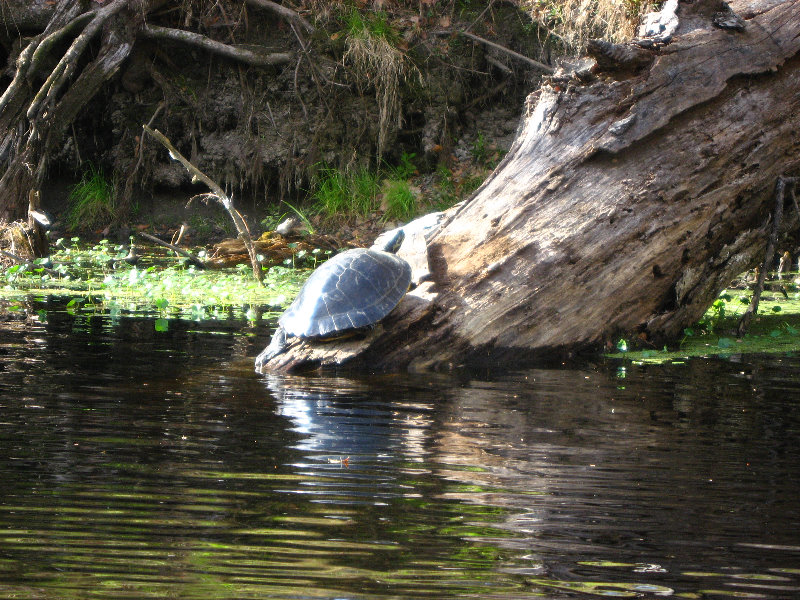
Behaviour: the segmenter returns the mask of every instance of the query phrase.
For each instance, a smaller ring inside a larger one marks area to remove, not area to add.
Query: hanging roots
[[[351,32],[347,40],[344,59],[352,64],[360,81],[374,86],[379,112],[378,157],[382,156],[391,135],[402,126],[402,106],[399,87],[414,74],[421,79],[420,73],[404,53],[393,45],[386,37],[372,34],[366,27],[358,32]]]

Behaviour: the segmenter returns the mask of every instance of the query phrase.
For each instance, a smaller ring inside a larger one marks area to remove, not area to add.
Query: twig
[[[508,48],[486,39],[465,31],[457,31],[453,33],[456,33],[475,41],[496,49],[507,54],[512,57],[525,62],[534,67],[548,73],[553,73],[554,69],[551,67],[514,51]]]
[[[137,153],[138,157],[137,162],[129,174],[126,180],[125,185],[121,199],[121,205],[127,209],[133,192],[134,178],[140,167],[143,161],[144,147],[144,136],[140,136]],[[165,102],[161,101],[156,108],[147,125],[151,127],[157,116],[165,106]],[[75,143],[77,153],[77,140]],[[73,137],[74,135],[74,126],[73,128]]]
[[[142,232],[138,232],[138,235],[150,241],[165,247],[188,259],[194,265],[201,269],[206,269],[206,264],[196,256],[185,250],[173,244],[166,242],[155,236]]]
[[[185,223],[182,223],[180,228],[177,234],[173,234],[173,238],[172,238],[170,243],[174,245],[179,245],[187,228]]]
[[[485,14],[490,10],[491,10],[496,0],[491,0],[484,10],[480,13],[478,17],[462,31],[466,32],[470,31]]]
[[[263,282],[263,273],[257,257],[256,251],[244,220],[234,207],[232,201],[225,193],[220,186],[197,168],[176,149],[167,137],[157,130],[151,129],[148,125],[143,125],[143,130],[162,143],[168,150],[171,158],[180,162],[192,176],[192,182],[202,181],[210,190],[212,194],[223,206],[230,216],[239,235],[248,251],[254,276],[258,282]]]
[[[303,54],[308,62],[312,78],[317,88],[319,95],[329,112],[330,112],[330,108],[327,103],[326,96],[319,81],[318,76],[318,70],[308,51],[308,47],[294,25],[295,24],[290,24],[291,29],[295,35],[300,46]],[[322,73],[319,74],[327,83],[330,83]]]

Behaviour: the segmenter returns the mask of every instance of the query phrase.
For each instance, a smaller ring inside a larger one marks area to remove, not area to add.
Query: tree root
[[[243,48],[239,48],[216,41],[203,35],[188,31],[146,24],[141,31],[147,37],[153,39],[165,39],[176,41],[200,47],[210,52],[235,60],[259,67],[272,66],[289,63],[294,57],[289,53],[262,53]]]

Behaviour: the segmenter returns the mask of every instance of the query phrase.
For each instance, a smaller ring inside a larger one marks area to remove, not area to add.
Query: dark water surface
[[[10,323],[0,326],[0,598],[473,598],[800,598],[800,360],[792,357],[694,361],[680,366],[619,368],[618,364],[451,376],[386,375],[361,378],[297,378],[257,376],[251,359],[268,340],[263,327],[250,336],[246,324],[171,322],[169,333],[155,333],[152,320],[82,318],[53,312],[47,325]]]

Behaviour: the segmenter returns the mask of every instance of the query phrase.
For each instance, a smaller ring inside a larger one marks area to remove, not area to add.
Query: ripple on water
[[[691,361],[679,367],[588,366],[475,376],[263,377],[252,372],[252,359],[268,332],[256,330],[257,345],[232,327],[222,336],[218,324],[205,336],[201,324],[174,324],[163,334],[124,319],[112,326],[76,322],[63,314],[32,330],[0,331],[0,348],[5,358],[0,376],[0,597],[362,598],[463,597],[483,598],[672,597],[788,598],[800,595],[800,550],[797,466],[800,450],[799,361]]]

